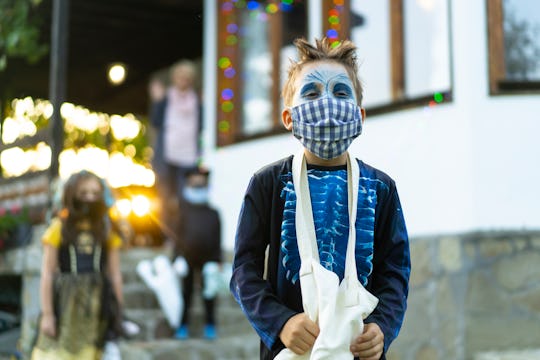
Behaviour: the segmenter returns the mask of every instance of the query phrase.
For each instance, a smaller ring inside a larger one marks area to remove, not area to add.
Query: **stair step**
[[[120,341],[119,346],[123,360],[175,360],[179,359],[186,360],[251,360],[259,358],[259,338],[255,333],[231,337],[220,337],[213,341],[199,339],[177,340],[172,339],[162,340],[155,340],[150,342],[136,341]]]
[[[140,283],[135,283],[131,282],[123,286],[124,304],[124,309],[155,309],[159,308],[159,304],[156,297],[152,291],[144,284]]]
[[[136,283],[133,282],[123,285],[124,305],[127,308],[158,308],[159,306],[156,295],[154,293],[148,286],[143,283]],[[220,307],[240,308],[234,297],[229,293],[218,295],[218,302]],[[193,295],[194,306],[198,306],[200,302],[201,292],[199,289],[195,289]]]
[[[159,255],[167,255],[167,250],[160,248],[133,248],[122,251],[121,260],[121,269],[123,277],[124,309],[125,316],[139,325],[141,329],[141,333],[127,343],[129,344],[137,342],[143,350],[148,347],[153,348],[152,342],[156,341],[160,342],[164,341],[163,346],[167,347],[167,341],[172,339],[174,331],[169,325],[160,307],[156,296],[152,290],[144,283],[135,270],[138,263],[143,260],[152,259]],[[218,297],[216,307],[216,318],[218,337],[226,339],[249,336],[257,336],[236,301],[229,292]],[[196,280],[193,296],[189,330],[195,344],[191,344],[191,338],[184,346],[198,347],[197,339],[201,338],[204,325],[204,309],[201,297],[201,290]],[[208,346],[209,343],[199,339],[203,345]],[[258,340],[255,340],[255,345],[258,355]],[[157,357],[161,359],[166,359],[168,355]],[[242,359],[235,356],[231,355],[231,359]],[[212,358],[223,358],[214,354]],[[159,350],[153,350],[149,353],[153,353]],[[178,341],[172,340],[173,345]]]
[[[136,323],[140,326],[141,330],[140,334],[134,338],[138,340],[144,340],[148,341],[156,339],[161,339],[172,338],[174,330],[168,324],[163,313],[160,309],[125,309],[124,312],[127,318]],[[224,308],[218,306],[216,309],[216,316],[217,330],[219,335],[229,337],[254,332],[247,319],[240,309]],[[200,337],[203,331],[204,323],[204,312],[202,308],[194,307],[191,312],[190,323],[190,334],[195,337]]]
[[[134,248],[124,249],[121,251],[120,258],[121,262],[120,266],[122,274],[124,284],[128,284],[132,282],[139,283],[143,283],[136,271],[136,267],[139,262],[143,260],[149,260],[153,259],[159,255],[164,255],[169,257],[168,250],[161,248],[135,247]]]

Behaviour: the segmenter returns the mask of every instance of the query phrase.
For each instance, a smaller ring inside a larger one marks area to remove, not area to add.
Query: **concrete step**
[[[158,309],[159,305],[156,297],[154,294],[144,283],[140,283],[131,282],[123,285],[124,305],[125,309]]]
[[[156,340],[148,342],[138,341],[120,341],[119,346],[123,360],[233,360],[251,360],[259,358],[259,337],[254,333],[239,336],[227,337],[220,337],[215,340],[190,339],[188,340]]]
[[[170,250],[166,248],[162,247],[130,247],[132,248],[122,249],[121,254],[121,265],[123,269],[125,265],[125,267],[130,268],[134,268],[137,263],[142,260],[146,259],[150,259],[154,258],[159,255],[164,255],[169,256]]]
[[[132,339],[134,340],[149,341],[160,338],[169,338],[172,336],[172,332],[161,310],[159,309],[124,309],[124,315],[130,320],[136,323],[140,328],[139,334]]]
[[[135,339],[149,341],[156,339],[162,339],[171,338],[174,330],[168,324],[163,313],[160,309],[132,309],[126,308],[124,312],[127,318],[133,321],[139,325],[141,329],[140,334]],[[239,307],[222,307],[218,305],[216,309],[216,321],[218,334],[225,336],[234,336],[254,332],[247,319]],[[204,323],[204,309],[200,306],[194,306],[191,311],[190,322],[190,334],[194,337],[200,337],[203,331]]]
[[[474,356],[474,360],[540,360],[540,349],[519,349],[521,350],[503,351],[496,351],[479,353]]]
[[[150,288],[143,283],[131,282],[123,285],[124,302],[126,308],[158,308],[159,306],[156,295],[154,293]],[[236,308],[240,307],[232,295],[233,294],[228,293],[219,295],[219,307],[230,307]],[[194,302],[200,302],[201,290],[199,288],[195,288],[193,294]]]
[[[120,255],[121,265],[120,264],[123,279],[123,283],[126,285],[133,283],[143,284],[142,279],[138,275],[136,271],[136,267],[139,262],[143,260],[148,260],[153,259],[159,255],[164,255],[169,256],[167,249],[159,248],[135,247],[133,248],[123,249]]]
[[[138,276],[135,269],[139,261],[146,259],[152,259],[161,254],[166,254],[166,250],[147,248],[133,248],[123,252],[121,256],[122,261],[121,268],[123,274],[124,310],[125,316],[136,323],[141,327],[141,333],[129,342],[141,342],[143,348],[152,347],[151,343],[172,338],[174,330],[168,324],[155,295]],[[226,293],[218,297],[216,308],[216,319],[218,336],[230,338],[254,335],[256,337],[255,333],[245,316],[231,294]],[[202,336],[204,324],[204,311],[201,296],[201,292],[196,283],[193,298],[190,321],[190,334],[194,341]],[[256,346],[258,355],[258,339]],[[196,342],[194,347],[199,348]],[[163,346],[168,346],[166,341]]]

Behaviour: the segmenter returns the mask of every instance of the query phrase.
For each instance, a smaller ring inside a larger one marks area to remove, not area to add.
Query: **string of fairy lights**
[[[92,171],[102,177],[107,178],[112,187],[118,187],[132,185],[152,186],[155,181],[155,176],[149,165],[153,150],[148,145],[145,126],[133,114],[119,115],[112,115],[91,111],[83,107],[66,102],[62,104],[60,111],[64,124],[64,148],[59,157],[60,167],[59,172],[62,179],[66,178],[73,173],[84,169]],[[25,98],[12,100],[2,125],[2,143],[9,145],[22,138],[35,136],[40,130],[44,130],[48,125],[53,112],[53,106],[48,100]],[[30,148],[15,146],[3,150],[0,154],[0,163],[4,177],[16,177],[29,172],[47,170],[51,164],[51,146],[43,140]]]
[[[334,47],[338,46],[340,43],[340,39],[344,39],[342,32],[342,17],[344,13],[344,0],[333,0],[331,5],[328,11],[327,18],[327,25],[328,29],[326,32],[326,36],[331,42],[331,46]]]
[[[231,129],[231,122],[230,118],[236,105],[236,100],[234,91],[235,85],[239,75],[235,61],[240,43],[239,38],[245,30],[241,28],[238,10],[247,11],[247,16],[254,17],[259,21],[268,21],[268,17],[280,11],[285,12],[291,11],[294,4],[294,0],[284,0],[265,3],[257,1],[233,0],[226,0],[221,2],[220,9],[220,16],[224,23],[223,27],[224,31],[218,35],[221,42],[221,52],[218,57],[218,68],[222,75],[223,75],[219,84],[219,102],[220,104],[218,118],[218,130],[219,134],[227,134]]]

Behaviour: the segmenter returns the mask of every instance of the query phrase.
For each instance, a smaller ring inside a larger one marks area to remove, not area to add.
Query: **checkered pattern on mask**
[[[317,100],[307,102],[291,108],[291,114],[293,121],[293,135],[301,141],[305,147],[316,155],[324,159],[331,159],[340,155],[346,151],[354,139],[362,133],[362,119],[360,109],[356,104],[348,101],[325,97]]]

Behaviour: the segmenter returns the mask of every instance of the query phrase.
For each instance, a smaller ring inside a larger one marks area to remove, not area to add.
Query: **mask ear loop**
[[[114,198],[110,187],[106,182],[104,179],[100,178],[101,184],[102,182],[103,194],[103,199],[105,204],[107,208],[111,208],[114,204]]]

